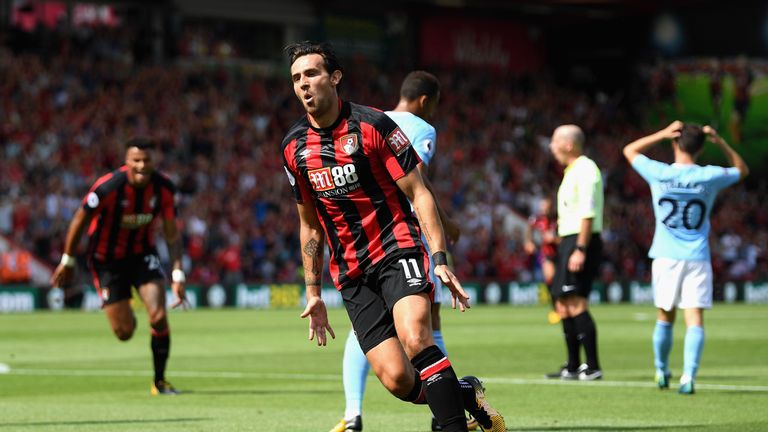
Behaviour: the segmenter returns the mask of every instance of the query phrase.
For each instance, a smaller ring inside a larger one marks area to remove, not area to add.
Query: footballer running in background
[[[177,298],[174,308],[186,302],[184,284],[186,278],[181,266],[182,246],[176,220],[175,195],[176,188],[169,178],[155,170],[157,145],[153,139],[139,137],[126,141],[125,165],[99,178],[92,186],[73,217],[67,232],[61,261],[53,273],[51,281],[53,286],[66,287],[72,282],[76,261],[75,254],[83,232],[87,229],[90,241],[87,252],[87,264],[93,276],[94,285],[103,303],[103,308],[115,336],[123,342],[132,337],[138,323],[131,305],[132,287],[136,289],[146,308],[149,320],[154,371],[151,393],[155,395],[171,395],[179,393],[164,377],[170,350],[170,330],[167,317],[165,284],[166,280],[155,246],[152,223],[161,218],[172,264],[172,289]]]
[[[525,238],[524,249],[527,254],[533,256],[540,268],[543,280],[548,289],[552,283],[555,272],[557,256],[557,245],[558,241],[557,232],[557,223],[552,198],[544,197],[538,202],[538,213],[533,215],[529,218],[527,228],[525,232]],[[560,317],[554,309],[554,298],[552,302],[553,309],[548,312],[548,321],[552,324],[556,324],[560,321]]]

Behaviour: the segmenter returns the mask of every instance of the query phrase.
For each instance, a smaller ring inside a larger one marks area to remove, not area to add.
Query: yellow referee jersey
[[[582,219],[593,218],[592,233],[601,233],[603,226],[603,217],[604,197],[603,184],[600,170],[594,162],[583,154],[565,168],[563,180],[558,190],[557,199],[558,223],[558,236],[563,237],[580,233]]]

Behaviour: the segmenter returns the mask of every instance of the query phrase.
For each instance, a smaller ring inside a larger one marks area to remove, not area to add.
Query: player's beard
[[[302,99],[306,112],[311,116],[316,119],[322,118],[324,116],[329,112],[332,106],[333,101],[331,97],[326,97],[315,92],[312,97],[309,101]]]

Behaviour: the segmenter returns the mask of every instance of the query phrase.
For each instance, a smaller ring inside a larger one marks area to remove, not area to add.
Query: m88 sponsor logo
[[[308,171],[307,176],[313,188],[319,195],[324,197],[335,196],[348,193],[357,189],[360,187],[359,178],[354,164],[346,164],[341,166],[325,167]]]

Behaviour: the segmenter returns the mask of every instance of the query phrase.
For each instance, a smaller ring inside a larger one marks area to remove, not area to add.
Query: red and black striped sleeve
[[[389,174],[395,181],[403,177],[416,167],[421,161],[418,155],[407,136],[395,122],[383,112],[371,109],[369,116],[371,120],[370,125],[373,131],[369,134],[371,150],[377,154],[383,162]]]
[[[155,182],[157,189],[157,196],[155,204],[156,209],[153,209],[153,213],[160,216],[163,220],[172,220],[177,217],[176,196],[176,188],[173,182],[164,174],[157,172],[156,171]]]
[[[114,191],[118,186],[119,175],[123,170],[121,169],[104,175],[98,179],[91,187],[86,195],[82,200],[82,207],[87,213],[91,214],[102,206],[108,194]]]
[[[312,200],[312,196],[310,186],[301,174],[298,164],[296,151],[300,142],[305,142],[309,126],[304,117],[293,125],[284,139],[282,143],[282,155],[284,164],[284,168],[295,199],[297,203],[301,203]]]

